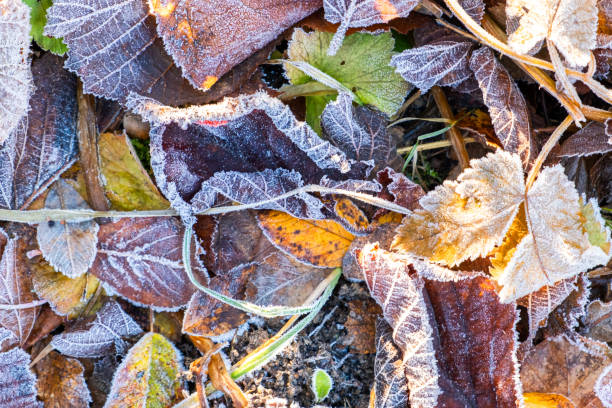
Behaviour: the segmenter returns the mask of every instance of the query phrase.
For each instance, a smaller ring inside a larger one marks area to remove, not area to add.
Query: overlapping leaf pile
[[[0,373],[0,407],[135,407],[208,406],[207,394],[217,388],[237,407],[250,402],[235,380],[267,363],[318,315],[342,273],[346,279],[365,282],[372,304],[345,320],[350,336],[377,337],[351,345],[358,353],[376,352],[370,404],[375,407],[611,407],[612,401],[611,303],[601,289],[609,284],[612,239],[599,204],[612,205],[612,91],[606,88],[612,44],[612,8],[607,0],[508,1],[486,7],[480,0],[447,0],[439,2],[408,0],[151,0],[94,0],[34,1],[0,0],[0,253]],[[427,193],[403,173],[412,159],[414,175],[421,152],[449,145],[440,140],[424,148],[423,141],[447,131],[454,156],[464,168]],[[245,331],[255,316],[273,317],[294,315],[277,335],[230,367],[221,353],[224,341]],[[567,110],[567,120],[546,110],[543,119],[533,105],[547,92]],[[260,64],[278,64],[279,88],[262,80]],[[405,112],[430,112],[430,89],[442,118],[416,118]],[[419,120],[444,122],[446,128],[420,135]],[[459,129],[467,129],[482,142],[478,149],[468,149]],[[518,78],[536,83],[544,90],[527,93]],[[195,382],[195,393],[188,397],[186,381]],[[546,144],[538,134],[552,133]],[[125,111],[137,120],[128,125]],[[557,145],[568,128],[573,133]]]

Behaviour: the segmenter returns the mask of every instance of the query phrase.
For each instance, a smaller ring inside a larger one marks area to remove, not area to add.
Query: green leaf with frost
[[[35,42],[43,49],[58,55],[63,55],[67,52],[68,48],[63,42],[61,38],[54,38],[43,35],[43,31],[47,21],[46,13],[48,8],[52,5],[52,0],[24,0],[22,1],[31,8],[30,18],[31,26],[31,35]]]
[[[311,387],[314,394],[316,402],[320,402],[328,396],[333,384],[332,378],[330,376],[325,370],[317,368],[314,372],[312,378],[312,382]]]
[[[293,61],[303,61],[307,63],[331,77],[350,90],[359,99],[355,102],[373,106],[390,116],[398,110],[403,102],[410,86],[389,64],[394,52],[394,40],[390,32],[378,34],[362,33],[356,33],[347,37],[337,54],[333,56],[327,56],[327,50],[333,34],[316,31],[308,33],[301,29],[295,29],[288,50],[288,60]],[[290,64],[284,64],[288,79],[294,85],[300,85],[315,81],[312,77]]]

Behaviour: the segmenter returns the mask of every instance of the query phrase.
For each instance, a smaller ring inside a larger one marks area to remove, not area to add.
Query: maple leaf
[[[106,287],[137,304],[145,304],[157,309],[176,309],[186,304],[196,289],[191,283],[183,267],[181,249],[182,251],[183,229],[182,224],[174,218],[125,218],[118,221],[101,225],[98,235],[98,248],[96,257],[90,271],[105,283]]]
[[[94,221],[89,221],[63,223],[57,222],[40,223],[37,228],[37,240],[44,258],[57,270],[70,278],[76,278],[86,273],[91,266],[96,255],[97,234],[100,226]],[[45,208],[54,209],[90,209],[87,204],[75,189],[63,180],[58,180],[49,192],[45,201]]]
[[[387,129],[387,120],[381,115],[363,106],[353,107],[352,99],[348,94],[340,93],[335,102],[328,103],[321,116],[321,124],[324,134],[329,141],[345,152],[348,158],[357,161],[372,161],[375,170],[388,165],[392,162],[400,162],[396,152],[397,139]]]
[[[24,351],[19,348],[14,348],[6,352],[0,353],[0,370],[3,374],[0,378],[0,406],[8,408],[42,408],[43,404],[36,400],[36,378],[29,368],[30,360],[30,356]]]
[[[33,62],[32,69],[36,89],[30,101],[30,109],[27,120],[23,120],[18,128],[4,145],[0,147],[0,208],[19,209],[26,207],[74,162],[77,152],[76,118],[77,114],[76,91],[76,78],[61,67],[62,60],[58,57],[48,53]]]
[[[325,12],[325,19],[333,23],[340,23],[335,35],[330,43],[328,53],[330,55],[335,55],[340,48],[348,27],[365,27],[381,23],[386,23],[393,19],[401,17],[405,17],[419,4],[418,0],[324,0],[323,4]]]
[[[463,172],[456,181],[447,181],[419,201],[423,208],[406,217],[393,244],[395,248],[413,255],[451,266],[459,265],[463,261],[486,256],[496,247],[492,276],[502,287],[499,293],[502,301],[509,302],[563,279],[570,278],[608,260],[610,255],[609,232],[604,226],[595,201],[582,205],[577,191],[564,174],[561,166],[549,167],[543,170],[534,184],[526,194],[519,155],[500,151],[471,162],[471,168]],[[527,210],[518,213],[522,204]]]
[[[17,128],[23,117],[27,114],[30,96],[33,90],[29,56],[30,38],[29,8],[19,0],[4,0],[0,6],[0,41],[2,48],[0,55],[0,110],[0,146]]]
[[[179,387],[179,374],[183,368],[182,357],[179,351],[166,339],[162,335],[155,333],[146,333],[130,350],[115,373],[111,389],[105,404],[105,408],[133,406],[146,408],[171,405],[175,397],[175,392]]]
[[[74,327],[70,330],[54,336],[51,342],[51,346],[65,355],[75,357],[93,358],[103,356],[109,354],[114,351],[118,354],[123,354],[126,344],[122,338],[139,334],[143,331],[134,320],[127,314],[123,311],[117,302],[111,300],[104,304],[95,316],[95,320],[82,326]]]
[[[535,2],[527,0],[509,0],[506,5],[506,12],[508,24],[509,44],[515,51],[524,54],[533,54],[539,50],[543,41],[548,38],[561,52],[570,65],[581,67],[586,66],[590,60],[590,51],[596,47],[597,19],[597,0],[578,1],[574,0],[550,0]]]
[[[154,17],[149,15],[146,0],[113,0],[109,2],[97,0],[69,0],[56,3],[47,10],[47,23],[44,33],[50,36],[63,39],[69,49],[65,67],[71,71],[77,73],[83,82],[84,92],[123,102],[131,91],[152,96],[166,103],[173,104],[197,103],[202,101],[202,94],[193,88],[182,76],[180,71],[164,50],[162,41],[157,38]]]
[[[470,66],[482,92],[485,105],[487,106],[495,132],[505,150],[510,152],[519,154],[525,168],[530,164],[535,147],[531,135],[530,117],[523,96],[510,75],[497,59],[489,48],[483,47],[471,53]]]
[[[378,318],[376,324],[376,356],[374,365],[375,395],[374,408],[397,408],[407,406],[408,400],[408,387],[401,356],[401,352],[393,342],[393,330],[382,318]]]
[[[514,326],[518,316],[514,304],[500,304],[493,282],[482,276],[470,277],[455,281],[428,280],[420,276],[421,265],[413,264],[410,259],[380,249],[377,244],[367,244],[359,254],[359,263],[371,294],[383,309],[383,315],[393,330],[393,340],[403,353],[402,363],[408,380],[410,406],[419,407],[444,406],[468,406],[489,405],[514,406],[521,401],[521,389],[517,380],[518,372]]]
[[[197,88],[208,89],[223,75],[240,62],[273,40],[289,27],[321,7],[321,0],[233,0],[229,3],[224,0],[194,1],[189,0],[149,0],[150,12],[155,15],[157,20],[157,30],[164,41],[165,48],[192,84]]]
[[[38,362],[35,368],[38,379],[37,384],[38,396],[44,403],[46,407],[56,407],[77,408],[88,407],[92,400],[84,378],[84,367],[77,359],[67,358],[52,350],[48,355]]]

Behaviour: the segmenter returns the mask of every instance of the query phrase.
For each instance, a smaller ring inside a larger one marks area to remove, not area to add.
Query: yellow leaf
[[[564,396],[557,394],[535,393],[526,393],[523,395],[526,408],[575,408],[574,404]]]
[[[115,373],[111,390],[105,405],[106,408],[165,408],[172,405],[176,397],[176,393],[180,386],[178,376],[183,367],[178,350],[166,339],[162,335],[155,333],[147,333],[132,347]]]
[[[584,205],[581,198],[581,211],[583,227],[588,236],[590,244],[599,247],[606,253],[610,253],[611,248],[610,237],[610,231],[605,227],[605,223],[598,208],[596,200],[592,199],[585,204]]]
[[[103,175],[105,180],[105,191],[113,209],[124,211],[135,210],[155,210],[168,208],[169,204],[161,194],[144,169],[135,153],[129,140],[125,134],[104,133],[100,135],[99,148]]]
[[[334,207],[334,211],[336,215],[346,222],[349,227],[358,232],[365,232],[370,226],[369,220],[360,208],[356,206],[354,202],[347,198],[344,197],[340,198],[336,198],[336,203]]]
[[[529,233],[525,213],[524,205],[521,204],[519,211],[506,235],[502,244],[493,251],[491,259],[492,266],[489,271],[493,278],[497,278],[501,275],[511,259],[519,242]]]
[[[277,247],[302,262],[316,266],[327,267],[340,267],[344,256],[354,238],[352,234],[344,229],[338,222],[327,220],[305,220],[296,218],[279,211],[262,211],[257,214],[259,224],[267,238]]]

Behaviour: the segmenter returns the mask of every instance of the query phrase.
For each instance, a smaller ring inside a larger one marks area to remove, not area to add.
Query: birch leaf
[[[157,20],[157,31],[162,38],[166,49],[191,83],[197,88],[208,89],[223,75],[240,62],[273,40],[291,26],[321,7],[321,0],[233,0],[229,2],[222,0],[194,1],[189,0],[150,0],[150,12],[155,15]]]
[[[30,357],[26,352],[19,348],[14,348],[6,352],[0,353],[0,372],[4,374],[0,378],[0,405],[4,408],[42,408],[43,404],[36,400],[36,378],[29,368],[30,361]]]
[[[109,301],[103,305],[96,315],[95,320],[83,327],[77,327],[69,331],[54,336],[50,344],[57,350],[63,354],[68,356],[90,358],[101,357],[112,352],[119,354],[123,353],[126,345],[122,338],[135,335],[141,333],[142,331],[136,322],[127,314],[123,311],[117,302],[113,301]]]
[[[527,0],[509,0],[506,4],[506,13],[510,35],[508,41],[510,46],[516,51],[523,54],[532,54],[538,51],[546,38],[550,39],[559,50],[571,66],[584,67],[590,62],[590,51],[596,47],[596,39],[598,19],[597,0],[578,1],[574,0],[546,0],[534,2]]]
[[[507,71],[495,57],[490,49],[485,46],[471,53],[470,66],[482,92],[485,104],[488,108],[495,132],[505,150],[510,152],[519,154],[525,168],[527,168],[535,148],[531,135],[530,119],[525,101],[522,94]]]
[[[328,55],[335,55],[340,48],[345,35],[348,28],[355,27],[365,27],[381,23],[386,23],[393,19],[401,17],[405,17],[419,4],[418,0],[324,0],[323,4],[325,12],[325,19],[333,23],[341,23],[329,46]]]
[[[37,228],[37,240],[44,258],[57,270],[70,278],[76,278],[86,273],[93,263],[96,254],[97,234],[100,226],[94,221],[90,220],[79,222],[54,222],[40,223]],[[91,209],[75,189],[63,180],[58,180],[45,199],[45,208],[52,209]]]
[[[168,340],[158,333],[147,333],[130,350],[115,373],[111,389],[104,407],[109,408],[115,407],[120,408],[126,407],[147,408],[171,406],[174,400],[179,395],[175,395],[179,388],[179,375],[183,367],[181,354]]]
[[[17,128],[20,121],[24,118],[28,111],[30,95],[33,91],[32,76],[30,69],[29,49],[30,45],[30,25],[29,8],[20,0],[5,0],[0,5],[0,43],[2,47],[0,54],[0,113],[0,147]]]

